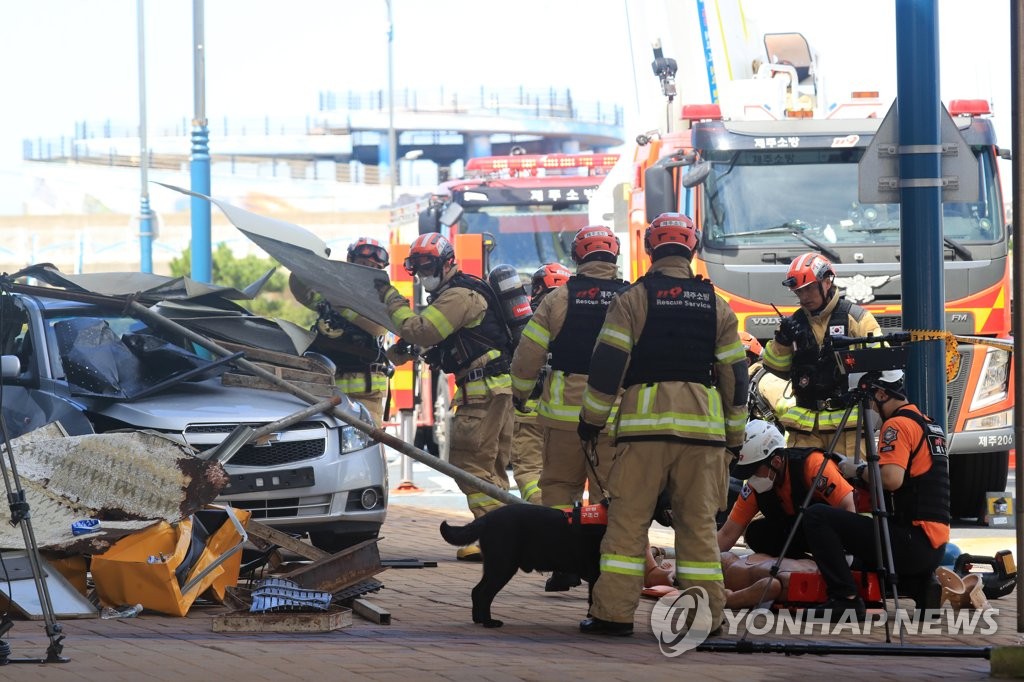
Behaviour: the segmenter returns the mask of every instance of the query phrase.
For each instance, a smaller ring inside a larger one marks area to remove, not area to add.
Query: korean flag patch
[[[829,328],[829,335],[845,335],[845,325],[831,325]]]

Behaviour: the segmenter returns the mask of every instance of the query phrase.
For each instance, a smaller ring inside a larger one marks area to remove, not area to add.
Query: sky
[[[392,0],[395,89],[552,87],[571,88],[575,99],[619,103],[627,108],[627,138],[651,124],[642,118],[663,104],[649,66],[651,39],[661,37],[666,55],[680,58],[680,84],[707,80],[691,59],[700,43],[694,27],[673,31],[666,26],[665,6],[693,17],[696,0]],[[301,116],[316,110],[319,90],[376,91],[387,86],[387,2],[381,0],[205,0],[206,117]],[[79,121],[97,125],[108,119],[134,126],[139,118],[136,0],[4,0],[0,8],[0,85],[4,94],[0,117],[0,170],[18,165],[22,138],[70,135]],[[728,16],[741,5],[745,23],[730,22],[734,59],[739,32],[803,31],[838,90],[856,82],[895,96],[895,0],[862,0],[844,3],[801,0],[706,0],[707,11]],[[998,0],[939,0],[942,97],[985,97],[993,100],[1003,144],[1009,147],[1009,2]],[[148,119],[150,134],[193,117],[192,0],[145,0]]]

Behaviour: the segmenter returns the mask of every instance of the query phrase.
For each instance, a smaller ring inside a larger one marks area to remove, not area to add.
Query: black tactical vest
[[[376,371],[372,365],[383,365],[387,363],[381,338],[375,337],[352,322],[338,315],[331,322],[331,326],[343,332],[337,340],[319,333],[309,349],[323,354],[336,364],[336,374]]]
[[[755,493],[759,511],[767,518],[793,518],[801,509],[807,494],[807,487],[803,476],[805,461],[810,454],[821,449],[815,448],[791,448],[787,450],[785,476],[789,477],[791,502],[794,513],[789,515],[782,505],[775,486],[764,493]]]
[[[821,348],[817,343],[808,318],[804,310],[800,308],[792,316],[800,331],[797,336],[797,348],[793,355],[791,372],[792,390],[798,406],[815,410],[822,409],[821,401],[838,399],[848,394],[848,380],[840,371],[833,358],[821,358]],[[849,319],[852,314],[858,319],[863,313],[863,309],[841,298],[831,313],[826,330],[826,337],[833,335],[848,335]]]
[[[648,299],[647,317],[639,338],[633,348],[628,369],[623,382],[624,387],[644,383],[675,381],[712,385],[717,327],[716,298],[713,285],[708,281],[698,278],[677,278],[649,272],[633,286],[644,286]]]
[[[568,294],[568,305],[561,331],[549,347],[551,355],[550,368],[572,374],[589,374],[591,356],[609,305],[614,294],[625,289],[629,285],[620,279],[602,279],[579,275],[572,275],[565,284]]]
[[[491,375],[507,372],[510,359],[513,352],[511,335],[500,311],[499,303],[489,284],[481,278],[459,272],[449,282],[447,287],[461,287],[470,289],[482,295],[487,303],[487,309],[480,324],[472,328],[462,327],[447,337],[428,352],[426,359],[430,364],[438,366],[446,373],[453,374],[463,370],[479,357],[494,349],[500,350],[502,354],[501,359],[492,363]]]
[[[890,513],[895,522],[904,526],[910,526],[914,520],[941,522],[948,525],[951,521],[950,500],[949,461],[943,429],[929,418],[909,409],[902,408],[893,415],[911,418],[922,429],[922,437],[909,455],[903,485],[889,495]],[[922,475],[910,476],[911,463],[925,445],[929,450],[932,461],[930,469]],[[885,427],[883,423],[883,436]]]

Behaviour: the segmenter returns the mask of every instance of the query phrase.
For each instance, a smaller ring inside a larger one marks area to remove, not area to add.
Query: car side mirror
[[[13,378],[18,376],[21,372],[21,363],[19,358],[15,355],[5,355],[0,358],[0,378]]]

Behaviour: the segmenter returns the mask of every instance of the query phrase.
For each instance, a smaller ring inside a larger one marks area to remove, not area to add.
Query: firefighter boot
[[[580,622],[579,628],[582,633],[589,634],[596,634],[614,636],[630,636],[634,633],[633,623],[623,623],[603,620],[592,616]]]
[[[546,581],[544,591],[547,592],[555,592],[566,591],[581,584],[581,580],[578,575],[559,571],[554,571]]]
[[[461,561],[467,561],[482,562],[482,553],[478,543],[472,543],[474,544],[459,548],[457,551],[456,558]]]

